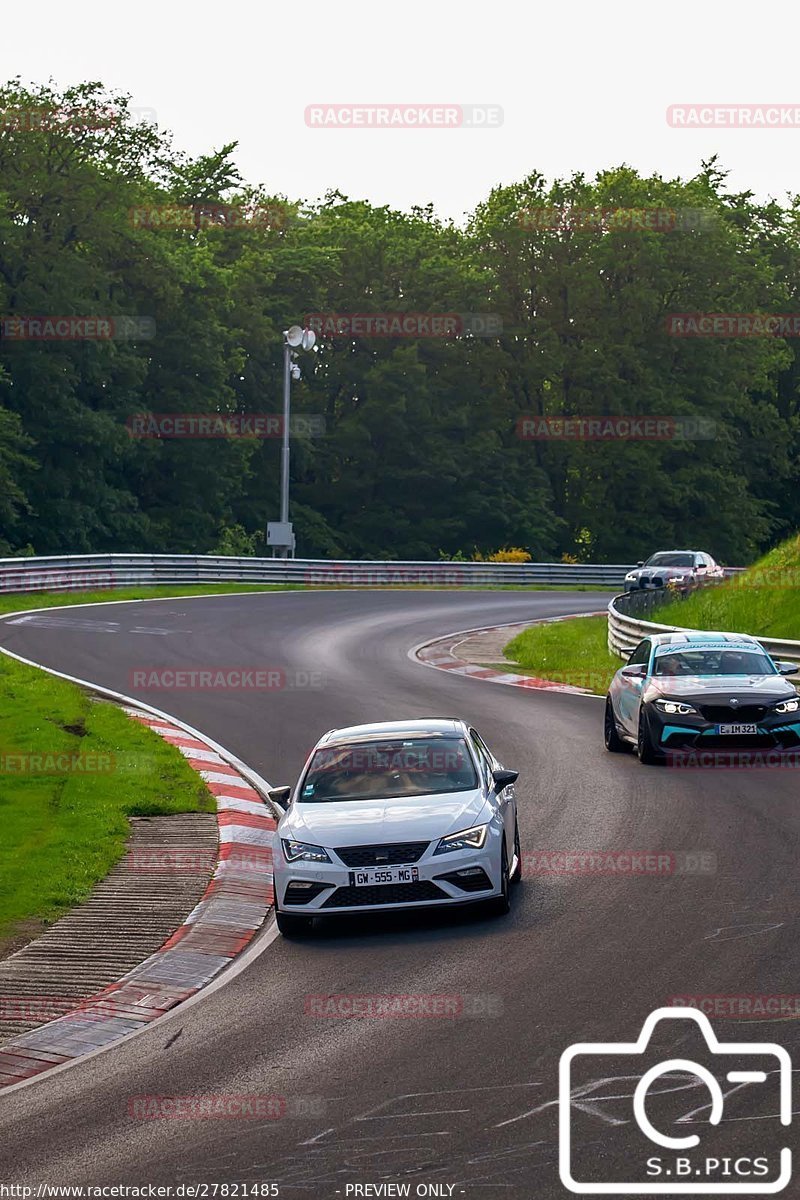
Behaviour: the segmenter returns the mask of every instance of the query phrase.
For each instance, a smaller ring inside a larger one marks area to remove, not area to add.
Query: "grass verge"
[[[685,626],[691,628],[744,633],[773,638],[800,639],[800,535],[796,535],[775,548],[744,573],[719,585],[699,590],[684,601],[677,601],[656,610],[651,619],[660,623]]]
[[[215,812],[214,800],[197,774],[173,747],[110,704],[92,702],[79,688],[0,655],[0,952],[18,944],[20,931],[33,931],[85,898],[122,855],[129,829],[127,817],[193,812]]]
[[[607,620],[604,615],[538,624],[520,633],[504,647],[506,657],[528,674],[590,690],[598,694],[605,694],[613,674],[621,666],[621,660],[608,652],[607,644]]]

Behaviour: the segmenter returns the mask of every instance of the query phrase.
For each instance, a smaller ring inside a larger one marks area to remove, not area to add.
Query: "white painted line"
[[[222,764],[224,760],[217,753],[204,749],[181,746],[174,747],[179,750],[182,755],[188,759],[195,760],[212,764]]]
[[[221,796],[216,797],[218,811],[236,811],[261,816],[265,816],[265,806],[263,801],[252,801],[235,797]]]
[[[210,770],[199,770],[198,772],[202,779],[208,783],[225,784],[235,786],[237,785],[237,775],[234,771],[225,772]]]

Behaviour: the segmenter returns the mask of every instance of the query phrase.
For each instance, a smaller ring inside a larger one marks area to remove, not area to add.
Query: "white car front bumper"
[[[465,904],[492,898],[501,893],[501,834],[490,826],[485,845],[479,850],[460,850],[438,855],[432,854],[438,842],[432,842],[416,862],[387,865],[387,872],[401,865],[417,874],[413,882],[360,884],[356,878],[366,871],[381,870],[377,865],[361,868],[342,862],[333,850],[327,850],[333,862],[287,862],[278,836],[274,849],[274,883],[277,906],[287,914],[319,916]]]

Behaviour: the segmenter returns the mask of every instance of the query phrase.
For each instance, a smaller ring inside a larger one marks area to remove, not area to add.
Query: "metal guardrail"
[[[140,585],[218,583],[289,583],[343,586],[387,586],[410,585],[449,586],[529,584],[620,586],[631,565],[543,563],[505,564],[500,563],[399,561],[338,561],[196,555],[98,554],[0,559],[0,593],[94,590]]]
[[[646,621],[620,611],[619,602],[626,602],[626,597],[621,595],[613,597],[608,606],[608,647],[610,652],[625,660],[644,636],[651,633],[691,632],[687,627],[667,625]],[[800,641],[759,637],[758,641],[771,656],[800,664]]]

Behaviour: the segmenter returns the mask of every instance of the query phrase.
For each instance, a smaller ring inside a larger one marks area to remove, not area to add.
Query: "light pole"
[[[267,540],[279,557],[285,558],[294,554],[295,540],[289,517],[290,422],[291,414],[291,381],[301,378],[300,368],[296,363],[295,347],[300,347],[305,350],[311,350],[316,340],[315,333],[295,325],[284,331],[283,384],[283,417],[281,467],[280,522],[269,522],[267,528]]]

